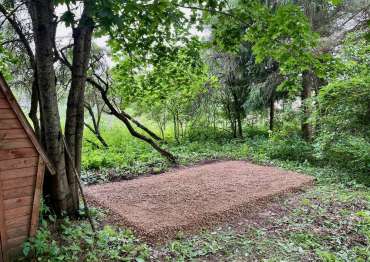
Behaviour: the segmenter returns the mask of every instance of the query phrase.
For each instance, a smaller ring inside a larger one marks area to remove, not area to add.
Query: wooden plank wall
[[[14,112],[13,112],[0,90],[0,190],[0,228],[3,254],[11,254],[15,250],[20,249],[23,242],[30,235],[31,215],[34,210],[34,197],[37,172],[39,164],[39,154],[30,140]],[[8,259],[4,256],[4,260]]]

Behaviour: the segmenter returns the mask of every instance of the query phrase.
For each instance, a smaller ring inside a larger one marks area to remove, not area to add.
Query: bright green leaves
[[[369,132],[368,128],[370,124],[370,111],[369,107],[370,95],[370,77],[366,75],[361,77],[356,77],[345,81],[341,80],[332,83],[320,90],[319,97],[319,104],[321,108],[325,109],[324,115],[321,116],[321,120],[327,128],[337,132],[342,131],[354,134],[357,132]]]
[[[0,45],[0,72],[5,76],[3,77],[8,78],[10,77],[9,70],[9,65],[13,63],[13,64],[17,62],[16,61],[14,57],[12,57],[12,55],[1,43]],[[3,37],[0,31],[0,44],[3,40]]]
[[[259,12],[255,13],[255,23],[246,31],[245,40],[253,44],[253,52],[256,57],[256,62],[259,63],[266,59],[271,58],[279,63],[281,73],[285,75],[290,74],[299,74],[306,70],[314,68],[317,61],[313,53],[313,49],[317,41],[317,35],[311,31],[308,20],[298,6],[292,5],[283,5],[278,8],[276,13],[272,13],[268,8],[260,8]]]
[[[146,64],[145,62],[127,58],[123,58],[119,63],[114,70],[114,78],[116,85],[116,89],[120,97],[124,99],[124,107],[131,106],[136,106],[139,112],[146,113],[156,107],[161,107],[169,110],[174,109],[180,110],[187,106],[194,98],[204,90],[204,85],[207,81],[211,81],[208,75],[207,69],[200,56],[199,51],[201,47],[201,43],[194,39],[186,46],[180,48],[176,51],[153,64]]]
[[[110,45],[115,52],[121,52],[133,54],[145,59],[154,57],[158,58],[164,56],[171,48],[176,47],[180,43],[189,41],[189,30],[201,22],[201,12],[196,8],[215,9],[220,8],[224,1],[206,0],[164,0],[144,1],[130,0],[126,1],[114,0],[100,0],[94,2],[95,18],[97,28],[100,34],[106,34],[110,36]]]
[[[337,6],[343,3],[343,0],[328,0],[328,2],[336,6]]]

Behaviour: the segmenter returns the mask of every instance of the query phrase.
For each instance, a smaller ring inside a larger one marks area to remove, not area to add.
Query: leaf
[[[74,21],[75,16],[71,11],[67,11],[63,13],[60,19],[64,22],[67,27],[72,26],[74,24],[75,20]]]

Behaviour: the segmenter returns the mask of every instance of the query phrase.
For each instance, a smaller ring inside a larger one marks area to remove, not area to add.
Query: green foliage
[[[305,141],[297,134],[290,136],[286,136],[279,133],[275,133],[275,134],[271,136],[269,143],[265,144],[265,148],[262,150],[266,150],[266,153],[269,158],[274,159],[286,160],[291,161],[304,162],[308,161],[311,162],[314,160],[313,153],[313,148],[311,144]]]
[[[5,76],[3,77],[8,78],[10,77],[9,66],[11,64],[16,62],[14,58],[13,58],[11,54],[4,46],[0,44],[0,72]],[[0,33],[0,42],[4,41],[3,40],[3,36],[1,31]]]
[[[357,77],[343,81],[336,81],[331,83],[322,89],[320,91],[318,103],[321,109],[319,112],[320,116],[320,122],[324,127],[326,129],[334,132],[345,132],[353,134],[366,134],[369,130],[368,128],[370,124],[370,111],[369,107],[370,95],[370,77],[366,75],[363,77]]]
[[[281,73],[290,77],[289,81],[284,82],[285,88],[292,92],[296,92],[299,85],[297,76],[303,72],[317,67],[318,61],[313,53],[313,49],[317,43],[318,36],[312,32],[307,18],[298,5],[288,4],[282,5],[277,8],[276,12],[262,5],[259,6],[254,13],[254,24],[246,31],[245,40],[253,44],[253,52],[256,57],[256,62],[259,63],[269,58],[273,59],[279,63],[279,68]]]
[[[316,140],[315,147],[315,157],[319,160],[325,164],[329,164],[341,168],[359,173],[369,174],[370,170],[370,142],[364,138],[347,134],[347,135],[342,134],[328,133],[324,134],[322,132]]]
[[[179,48],[175,53],[153,65],[141,63],[132,59],[124,59],[115,68],[113,74],[118,95],[124,98],[124,106],[126,107],[135,103],[138,108],[148,112],[154,107],[158,106],[167,107],[173,110],[187,104],[187,102],[193,100],[195,96],[201,92],[205,83],[208,79],[207,70],[201,59],[199,52],[201,44],[195,37],[187,46]]]
[[[110,36],[110,45],[114,51],[123,52],[123,54],[133,54],[143,59],[155,60],[166,56],[169,50],[180,42],[188,42],[188,33],[192,26],[199,26],[202,24],[201,17],[202,13],[196,11],[197,6],[209,10],[221,10],[225,5],[226,1],[204,0],[185,0],[171,1],[167,0],[143,1],[132,0],[128,1],[112,0],[101,0],[99,1],[93,1],[92,10],[95,15],[95,21],[100,34],[105,34]],[[186,15],[180,7],[196,7],[186,9],[190,10],[190,15]]]
[[[336,56],[330,74],[330,80],[336,82],[337,79],[344,79],[348,80],[352,78],[357,78],[361,76],[365,77],[369,74],[370,54],[370,42],[365,39],[365,35],[366,31],[364,31],[350,33],[345,39],[341,48]]]
[[[21,261],[29,261],[34,258],[38,261],[51,261],[55,262],[60,261],[113,261],[135,261],[139,262],[144,261],[149,257],[148,247],[137,240],[129,230],[116,230],[108,226],[106,226],[98,231],[95,236],[92,231],[89,224],[85,222],[72,222],[66,219],[59,224],[49,225],[44,219],[40,228],[35,236],[25,243],[23,249],[24,257]],[[51,223],[58,223],[54,217],[49,217]],[[58,234],[58,238],[55,238],[56,234]],[[52,229],[56,230],[55,233]]]

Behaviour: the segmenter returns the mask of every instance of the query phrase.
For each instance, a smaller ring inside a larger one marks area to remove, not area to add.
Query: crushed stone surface
[[[313,184],[312,177],[274,167],[256,165],[243,161],[225,161],[175,170],[158,175],[140,178],[132,180],[96,185],[85,188],[85,193],[89,201],[96,205],[109,210],[109,215],[114,223],[129,227],[142,237],[150,241],[157,241],[172,238],[180,231],[192,231],[215,225],[245,214],[250,215],[255,207],[260,207],[264,205],[274,197],[280,196],[285,193],[292,192]]]

